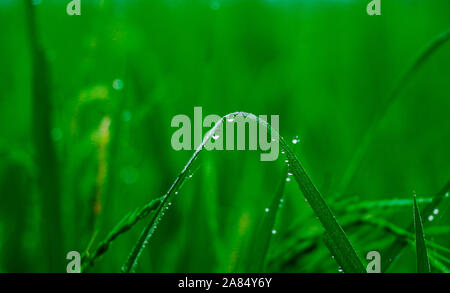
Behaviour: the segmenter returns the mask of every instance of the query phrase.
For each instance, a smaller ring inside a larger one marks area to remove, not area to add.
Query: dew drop
[[[445,197],[449,197],[449,193],[448,191],[445,195]]]
[[[276,230],[272,230],[272,234],[276,234],[278,232]]]
[[[439,212],[439,210],[438,209],[434,209],[433,212],[433,214],[437,215]]]
[[[269,208],[265,208],[265,212],[268,213],[270,211]]]
[[[122,80],[120,79],[115,79],[113,82],[112,86],[115,90],[119,91],[122,90],[124,85]]]
[[[428,218],[429,221],[433,221],[434,219],[433,215],[430,215]]]
[[[289,178],[288,176],[286,179],[286,182],[290,182],[291,180],[290,176]]]
[[[293,144],[296,144],[300,142],[300,139],[299,141],[298,136],[295,136],[292,141]]]
[[[212,136],[213,141],[214,140],[217,140],[220,136],[215,134]]]

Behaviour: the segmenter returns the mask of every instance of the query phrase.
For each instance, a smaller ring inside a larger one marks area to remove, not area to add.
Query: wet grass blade
[[[282,177],[274,197],[270,205],[265,212],[263,219],[259,228],[256,232],[253,243],[251,244],[250,257],[247,270],[249,272],[262,272],[264,267],[267,256],[267,254],[272,237],[276,219],[282,198],[284,193],[287,173],[286,168],[282,173]]]
[[[403,237],[397,237],[393,244],[389,246],[388,250],[382,254],[386,256],[382,259],[382,271],[386,272],[407,244],[407,240]],[[450,180],[436,195],[433,199],[432,202],[427,205],[423,210],[423,214],[427,215],[431,214],[433,210],[437,208],[442,201],[447,198],[450,190]],[[405,231],[412,232],[414,229],[414,220]]]
[[[127,261],[122,268],[122,272],[133,272],[136,266],[142,252],[155,230],[158,223],[164,215],[164,211],[169,208],[175,193],[183,183],[189,174],[194,162],[198,157],[204,146],[212,137],[218,128],[222,126],[223,122],[230,118],[240,115],[254,120],[267,128],[269,133],[274,131],[279,139],[281,145],[281,149],[285,151],[289,168],[298,184],[303,194],[308,201],[314,212],[322,224],[329,237],[329,241],[333,245],[334,250],[345,257],[341,258],[339,265],[348,272],[353,273],[364,273],[365,269],[361,261],[342,228],[338,223],[335,217],[323,198],[306,173],[295,154],[279,134],[265,121],[252,114],[241,112],[235,112],[227,115],[221,118],[209,132],[205,136],[201,144],[196,150],[180,174],[176,179],[163,199],[154,216],[145,228],[133,249]]]
[[[332,249],[331,253],[341,255],[341,258],[336,258],[343,270],[350,273],[366,273],[365,269],[362,263],[353,247],[342,228],[337,221],[331,210],[301,165],[298,159],[281,137],[280,136],[280,141],[285,152],[293,174],[303,194],[308,201],[311,207],[325,229],[327,234],[326,238],[328,243],[328,247]]]
[[[422,222],[422,218],[414,195],[414,218],[416,238],[416,242],[417,264],[417,273],[431,273],[430,263],[429,261],[424,235]]]

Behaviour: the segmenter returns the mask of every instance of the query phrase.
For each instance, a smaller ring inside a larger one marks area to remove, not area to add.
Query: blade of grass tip
[[[382,271],[385,272],[389,269],[390,265],[394,262],[403,249],[407,244],[407,240],[403,237],[397,237],[394,241],[392,245],[390,245],[387,251],[383,254],[384,256],[382,260]],[[423,213],[424,215],[428,215],[432,213],[434,209],[436,209],[443,200],[448,197],[450,189],[450,180],[433,198],[432,202],[425,206]],[[406,231],[410,232],[414,231],[414,220],[412,222],[406,230]]]
[[[375,132],[379,124],[396,100],[403,89],[431,56],[450,39],[450,29],[449,29],[432,40],[418,56],[410,67],[402,76],[399,81],[391,92],[386,102],[382,105],[380,110],[375,115],[368,129],[365,133],[362,140],[356,150],[348,166],[336,191],[335,197],[339,197],[345,192],[362,160],[373,138]]]
[[[51,138],[52,116],[52,109],[50,85],[50,74],[49,65],[46,59],[45,53],[38,37],[36,16],[32,1],[24,1],[26,12],[31,54],[32,112],[33,120],[32,127],[32,131],[34,138],[37,180],[39,191],[42,199],[43,231],[43,248],[45,252],[45,257],[48,262],[48,268],[50,272],[59,272],[63,270],[63,240],[61,222],[60,187],[60,183],[56,151]]]
[[[158,223],[164,215],[164,211],[169,208],[170,203],[175,193],[188,175],[193,163],[199,155],[207,141],[209,141],[218,128],[222,126],[224,120],[240,115],[255,120],[268,128],[268,131],[274,131],[280,141],[282,149],[286,152],[289,167],[303,194],[309,202],[313,210],[325,229],[328,233],[337,250],[345,256],[344,263],[340,263],[341,267],[345,267],[347,272],[364,273],[365,269],[361,261],[342,228],[339,224],[325,201],[304,170],[295,154],[279,134],[265,121],[252,114],[243,112],[235,112],[222,117],[215,125],[205,136],[201,144],[196,150],[180,174],[170,188],[168,192],[164,197],[162,203],[158,208],[154,216],[145,228],[133,249],[126,263],[122,268],[122,272],[132,272],[136,266],[140,256],[147,243],[155,230]]]
[[[256,231],[255,237],[253,237],[254,241],[251,245],[250,254],[250,258],[248,262],[248,266],[246,271],[251,272],[262,272],[264,267],[271,239],[273,235],[274,227],[279,208],[284,192],[286,180],[287,172],[287,168],[285,168],[282,173],[282,177],[280,182],[278,186],[274,197],[269,207],[265,209],[264,214],[260,227]]]
[[[161,197],[151,201],[151,202],[140,208],[132,212],[127,214],[113,229],[108,235],[97,247],[93,253],[89,255],[85,254],[82,261],[83,265],[82,271],[85,272],[90,267],[92,267],[97,259],[107,252],[108,249],[111,244],[117,237],[131,229],[133,226],[146,217],[151,213],[156,210],[158,206],[162,201],[163,197]]]
[[[239,113],[231,113],[221,118],[209,132],[205,136],[202,142],[198,147],[174,182],[169,189],[167,193],[163,197],[161,205],[157,209],[154,215],[148,224],[144,229],[132,250],[126,262],[122,268],[122,272],[127,273],[133,272],[144,249],[154,232],[159,222],[164,215],[164,211],[168,209],[173,198],[190,173],[190,171],[204,146],[213,136],[217,129],[222,126],[224,120]]]
[[[414,194],[414,218],[416,237],[416,243],[417,265],[417,273],[431,273],[430,263],[429,261],[424,235],[422,223],[422,219],[420,213],[416,200],[416,196]]]

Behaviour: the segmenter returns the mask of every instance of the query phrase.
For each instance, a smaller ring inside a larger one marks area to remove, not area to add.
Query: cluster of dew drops
[[[293,175],[293,173],[289,172],[287,173],[286,182],[290,182],[292,180],[291,178]],[[295,136],[292,140],[292,144],[294,144],[294,145],[300,142],[298,136]],[[282,197],[280,200],[279,206],[277,207],[282,208],[283,206],[284,200]],[[271,232],[273,235],[277,234],[277,232],[274,228]],[[265,208],[265,213],[269,213],[270,211],[270,209],[269,208]],[[287,159],[285,159],[285,163],[289,165],[289,160]],[[281,151],[282,156],[283,155],[285,155],[285,151]]]
[[[438,210],[437,208],[433,210],[432,214],[428,216],[428,221],[430,221],[430,222],[434,220],[437,215],[439,214],[439,208]],[[449,192],[446,192],[445,194],[445,198],[448,198],[449,196]]]

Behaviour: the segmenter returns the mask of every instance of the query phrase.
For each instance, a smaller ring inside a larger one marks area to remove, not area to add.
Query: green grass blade
[[[360,260],[342,228],[338,223],[335,217],[323,198],[306,173],[295,154],[291,150],[280,136],[280,141],[285,152],[293,174],[301,190],[314,212],[321,222],[327,233],[329,247],[333,248],[332,253],[337,253],[343,256],[342,258],[336,258],[342,268],[345,272],[356,273],[365,273],[365,268]]]
[[[93,266],[95,261],[104,254],[106,253],[110,245],[117,237],[131,229],[135,224],[146,217],[151,213],[155,211],[161,202],[163,197],[161,197],[151,201],[151,202],[140,208],[132,212],[127,214],[113,229],[108,235],[97,247],[93,253],[88,256],[86,253],[83,257],[83,267],[82,271],[85,272],[89,267]]]
[[[444,264],[435,256],[436,254],[431,251],[430,252],[430,256],[429,254],[430,261],[433,267],[437,269],[439,271],[443,273],[450,273],[450,271],[445,264]]]
[[[403,237],[397,237],[393,244],[389,246],[389,248],[384,254],[385,256],[382,261],[382,271],[386,272],[390,266],[395,260],[407,244],[407,240]],[[423,210],[423,214],[427,215],[431,214],[433,210],[437,208],[442,201],[446,198],[448,198],[448,193],[450,190],[450,180],[436,195],[433,199],[432,202],[427,205]],[[414,220],[405,231],[412,232],[414,229]]]
[[[303,194],[307,200],[328,234],[331,242],[333,246],[340,254],[345,256],[339,264],[346,272],[357,273],[364,273],[365,269],[342,228],[338,223],[332,212],[321,195],[304,170],[295,154],[281,136],[276,133],[280,141],[281,149],[285,151],[289,167]],[[268,132],[275,131],[268,123],[252,114],[241,112],[235,112],[222,117],[215,125],[205,136],[202,142],[190,159],[180,174],[176,179],[163,199],[154,216],[144,230],[133,249],[127,261],[122,268],[122,272],[133,272],[141,254],[155,230],[158,223],[164,215],[164,211],[169,208],[171,202],[176,192],[184,182],[192,168],[193,164],[198,157],[204,146],[212,137],[216,131],[223,123],[226,119],[238,116],[242,116],[256,120],[261,125],[267,127]]]
[[[35,160],[37,182],[42,202],[42,218],[43,245],[44,254],[48,261],[48,270],[51,272],[60,272],[64,270],[63,256],[63,236],[61,222],[61,206],[60,173],[57,155],[51,136],[53,110],[51,96],[51,85],[50,66],[47,60],[45,53],[38,36],[35,8],[30,1],[26,1],[25,5],[28,22],[28,32],[30,44],[31,56],[31,68],[32,90],[31,94],[32,102],[32,131],[34,140]]]
[[[283,170],[281,178],[282,177],[274,197],[268,209],[265,213],[260,226],[256,231],[256,234],[251,245],[250,253],[250,257],[248,261],[248,266],[246,271],[251,272],[262,272],[264,267],[270,243],[272,237],[276,219],[279,210],[280,202],[282,198],[284,193],[287,173],[287,170]]]
[[[415,60],[412,65],[403,75],[390,94],[386,102],[382,106],[380,111],[376,114],[364,136],[356,150],[348,166],[345,171],[340,184],[337,189],[337,196],[339,196],[344,192],[345,192],[362,160],[373,138],[375,131],[383,118],[397,99],[403,89],[426,62],[437,50],[450,40],[450,29],[449,29],[432,40],[418,56]]]
[[[431,273],[430,263],[429,261],[424,235],[421,215],[414,195],[414,218],[416,237],[416,242],[417,264],[417,273]]]

